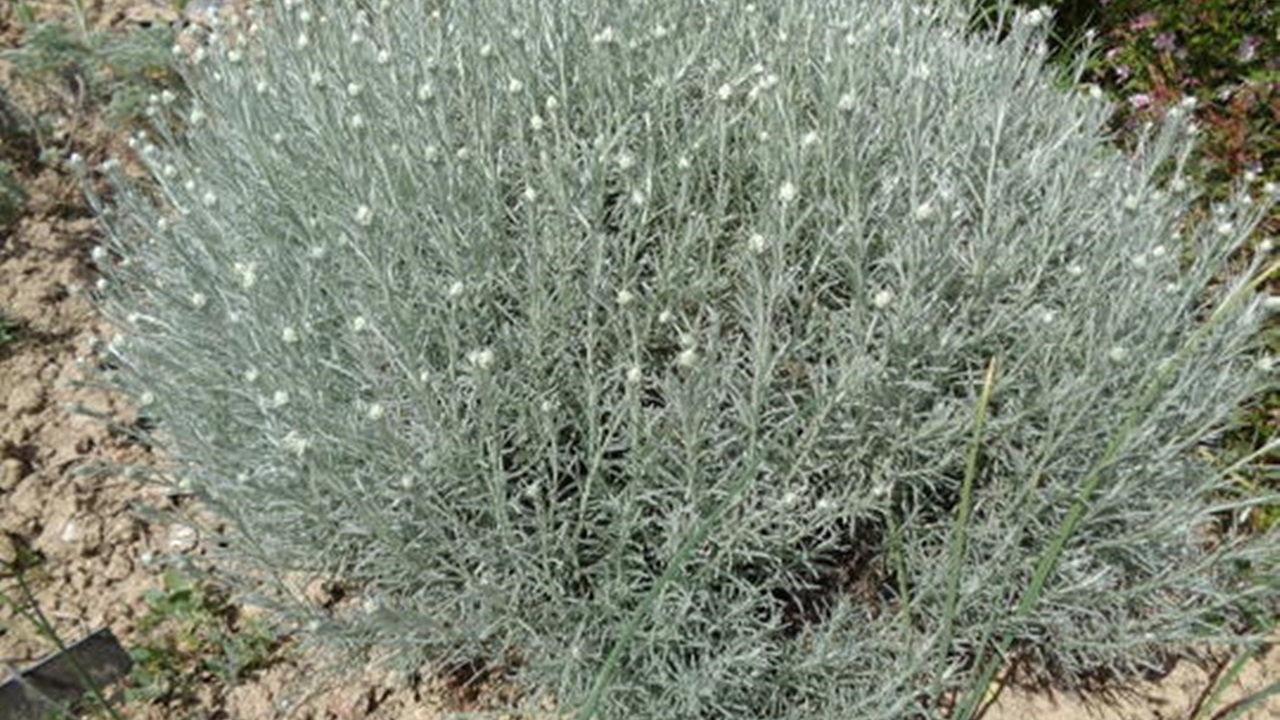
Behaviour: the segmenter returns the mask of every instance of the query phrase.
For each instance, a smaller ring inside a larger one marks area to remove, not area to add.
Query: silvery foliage
[[[1275,542],[1234,532],[1232,519],[1248,506],[1203,452],[1241,401],[1270,383],[1251,345],[1263,311],[1249,284],[1257,268],[1223,270],[1262,212],[1243,197],[1193,224],[1181,168],[1190,149],[1185,118],[1152,130],[1129,156],[1106,144],[1107,103],[1064,88],[1045,65],[1043,16],[1009,20],[998,37],[966,35],[963,13],[889,0],[713,3],[476,0],[459,5],[290,2],[248,26],[218,26],[190,69],[194,100],[177,112],[186,132],[138,141],[153,177],[143,186],[122,178],[107,216],[104,305],[122,326],[112,380],[142,401],[180,481],[230,524],[226,562],[244,590],[316,639],[352,651],[389,650],[405,664],[486,662],[569,710],[598,690],[599,718],[889,718],[934,713],[942,692],[964,688],[981,653],[998,646],[1067,682],[1101,668],[1129,674],[1204,638],[1223,638],[1274,606]],[[346,582],[362,601],[320,609],[299,590],[317,576]],[[980,445],[964,544],[957,524],[967,453]],[[1037,603],[1015,613],[1046,553],[1056,561]],[[1092,490],[1060,553],[1052,547],[1083,488]],[[985,371],[995,361],[993,401],[980,403]]]

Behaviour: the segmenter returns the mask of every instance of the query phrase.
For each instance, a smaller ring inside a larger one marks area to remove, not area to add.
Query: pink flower
[[[1134,110],[1141,111],[1146,109],[1152,105],[1152,99],[1148,94],[1142,93],[1138,93],[1128,97],[1128,102]]]
[[[1151,12],[1145,12],[1140,15],[1129,24],[1129,29],[1135,31],[1140,31],[1149,29],[1157,25],[1158,19],[1155,13]]]

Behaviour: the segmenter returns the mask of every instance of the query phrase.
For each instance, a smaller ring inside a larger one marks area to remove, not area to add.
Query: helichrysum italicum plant
[[[1272,537],[1240,537],[1231,521],[1245,504],[1203,452],[1239,402],[1270,383],[1251,341],[1263,317],[1252,268],[1224,270],[1262,210],[1241,196],[1200,225],[1186,222],[1186,122],[1152,130],[1132,157],[1105,144],[1106,103],[1062,88],[1043,63],[1044,14],[1009,19],[999,38],[965,35],[966,9],[885,0],[675,4],[475,0],[466,4],[288,2],[249,25],[217,26],[192,67],[184,137],[136,141],[155,178],[145,189],[122,180],[103,251],[104,305],[121,324],[115,380],[144,406],[183,483],[231,523],[230,551],[247,589],[318,639],[350,649],[392,649],[406,662],[485,663],[581,718],[886,718],[937,714],[939,698],[969,686],[999,651],[1068,682],[1102,669],[1131,674],[1205,639],[1223,639],[1274,609],[1278,552]],[[345,581],[361,599],[330,614],[306,602],[299,577]]]

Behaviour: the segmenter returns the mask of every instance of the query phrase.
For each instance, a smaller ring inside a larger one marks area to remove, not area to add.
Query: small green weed
[[[2,312],[0,312],[0,350],[17,340],[20,334],[18,323]]]
[[[15,222],[21,215],[25,207],[26,197],[21,185],[14,176],[14,167],[6,162],[0,160],[0,227],[6,227]]]
[[[50,100],[80,115],[100,110],[109,123],[123,128],[145,117],[151,95],[179,89],[179,79],[171,64],[170,48],[175,40],[172,30],[162,25],[121,33],[73,28],[63,22],[45,21],[28,26],[21,46],[0,55],[14,64],[16,81],[44,100]]]
[[[148,609],[139,622],[138,630],[143,639],[131,652],[134,664],[124,696],[130,702],[160,703],[167,706],[184,705],[195,700],[195,691],[211,676],[228,685],[268,665],[279,643],[277,637],[257,621],[242,619],[225,593],[210,585],[200,583],[185,574],[171,569],[164,574],[163,587],[146,594]]]

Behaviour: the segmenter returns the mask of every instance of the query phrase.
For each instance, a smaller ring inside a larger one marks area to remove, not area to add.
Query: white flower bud
[[[778,191],[778,197],[779,201],[785,204],[792,202],[798,197],[798,190],[792,182],[786,180],[780,187]]]
[[[381,420],[385,414],[385,408],[381,404],[375,403],[369,406],[366,412],[368,419],[375,421]]]
[[[470,351],[467,355],[467,360],[471,365],[480,369],[486,369],[490,367],[494,359],[494,353],[488,348]]]
[[[890,306],[895,298],[893,291],[888,289],[883,289],[874,294],[872,301],[873,306],[879,309],[884,309]]]
[[[247,290],[253,288],[258,278],[257,273],[257,263],[253,262],[236,262],[233,266],[234,271],[240,276],[240,283],[243,289]]]
[[[688,368],[693,366],[697,363],[698,357],[695,347],[687,347],[677,355],[676,362],[679,366]]]
[[[286,327],[282,330],[281,337],[286,344],[296,344],[299,340],[299,336],[296,330],[292,327]]]
[[[280,444],[283,449],[300,457],[309,449],[312,442],[295,431],[290,430],[281,440]]]
[[[1041,6],[1021,14],[1018,18],[1018,22],[1024,25],[1034,27],[1045,23],[1052,17],[1053,13],[1052,8],[1045,6]]]
[[[190,302],[193,307],[197,309],[203,308],[207,303],[207,296],[199,292],[194,292],[190,298]]]
[[[272,408],[280,408],[286,405],[290,402],[290,396],[288,392],[283,390],[278,390],[273,393],[271,401]]]
[[[361,204],[356,210],[353,217],[357,224],[366,227],[372,224],[373,218],[373,211],[369,206]]]
[[[616,38],[616,32],[612,26],[607,26],[593,36],[592,43],[599,45],[615,42]]]
[[[626,381],[631,384],[637,384],[641,382],[643,378],[643,370],[638,366],[633,366],[627,370],[626,377]]]

